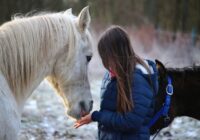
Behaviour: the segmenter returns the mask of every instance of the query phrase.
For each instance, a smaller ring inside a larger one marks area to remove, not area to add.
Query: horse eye
[[[90,61],[92,57],[93,56],[86,56],[87,62],[91,62]]]

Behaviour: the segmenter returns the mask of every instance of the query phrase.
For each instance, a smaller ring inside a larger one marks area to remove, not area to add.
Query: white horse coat
[[[68,115],[76,118],[80,118],[83,112],[88,113],[92,107],[92,99],[87,74],[87,63],[88,65],[87,57],[92,57],[92,52],[91,47],[92,43],[90,34],[88,28],[90,21],[90,17],[88,7],[85,7],[80,13],[78,17],[73,16],[70,9],[65,12],[56,13],[33,16],[33,17],[16,18],[13,20],[4,24],[0,28],[0,128],[0,140],[13,140],[17,139],[17,135],[20,128],[21,114],[26,100],[41,82],[45,77],[50,82],[58,93],[62,98],[68,110]]]

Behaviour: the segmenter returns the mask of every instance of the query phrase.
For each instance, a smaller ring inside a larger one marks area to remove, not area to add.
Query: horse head
[[[62,51],[59,55],[56,63],[54,66],[52,74],[46,79],[51,83],[58,93],[62,98],[67,109],[67,114],[72,117],[78,119],[82,116],[87,114],[91,111],[93,102],[92,99],[89,82],[87,74],[87,67],[90,60],[92,56],[92,41],[90,33],[88,29],[90,22],[90,16],[88,7],[85,7],[80,13],[78,17],[72,15],[71,8],[62,14],[67,15],[73,17],[71,21],[74,26],[71,30],[74,34],[69,37],[66,49]],[[71,46],[69,45],[71,41]]]
[[[158,94],[156,97],[155,109],[156,111],[155,113],[161,109],[165,101],[166,93],[166,88],[168,83],[167,76],[168,78],[168,73],[166,68],[165,67],[159,60],[154,60],[156,61],[156,65],[158,72],[158,81],[159,85]],[[164,128],[168,126],[165,125],[164,118],[162,117],[160,117],[157,121],[150,129],[150,133],[153,134],[158,130]],[[169,113],[170,121],[169,119],[169,124],[171,123],[174,118],[174,115],[172,110],[170,107]]]

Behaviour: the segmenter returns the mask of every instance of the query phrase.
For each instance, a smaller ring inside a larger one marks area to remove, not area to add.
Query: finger
[[[75,129],[78,125],[79,127],[79,123],[75,123],[77,124],[74,124]]]
[[[76,123],[75,122],[74,127],[80,126],[78,125],[83,125],[85,123],[81,122],[83,123]]]
[[[77,123],[75,123],[74,126],[75,127],[79,124]]]
[[[76,121],[76,123],[83,123],[85,121],[83,120],[80,120]]]
[[[83,120],[85,118],[81,117],[80,119],[75,122],[79,122]]]
[[[84,124],[77,124],[73,127],[78,128]]]
[[[89,123],[85,120],[81,120],[83,121],[76,122],[75,125],[76,126],[80,127],[81,126],[85,124],[87,124]]]
[[[82,117],[80,120],[76,121],[76,123],[82,123],[86,122],[86,119]]]

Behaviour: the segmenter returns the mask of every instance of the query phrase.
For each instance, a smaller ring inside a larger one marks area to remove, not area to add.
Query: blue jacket
[[[149,140],[150,138],[149,128],[147,126],[151,119],[153,118],[154,112],[155,94],[157,93],[158,87],[157,72],[155,63],[147,59],[147,64],[149,65],[153,72],[150,74],[145,73],[141,68],[141,65],[137,67],[137,65],[133,75],[132,90],[132,98],[134,102],[134,107],[132,111],[127,113],[121,114],[116,111],[117,101],[117,91],[116,82],[117,82],[115,78],[110,78],[108,71],[104,77],[102,86],[101,91],[102,94],[101,99],[100,111],[94,111],[92,114],[92,120],[98,122],[99,136],[99,140]],[[150,82],[150,77],[151,79],[152,82]]]

